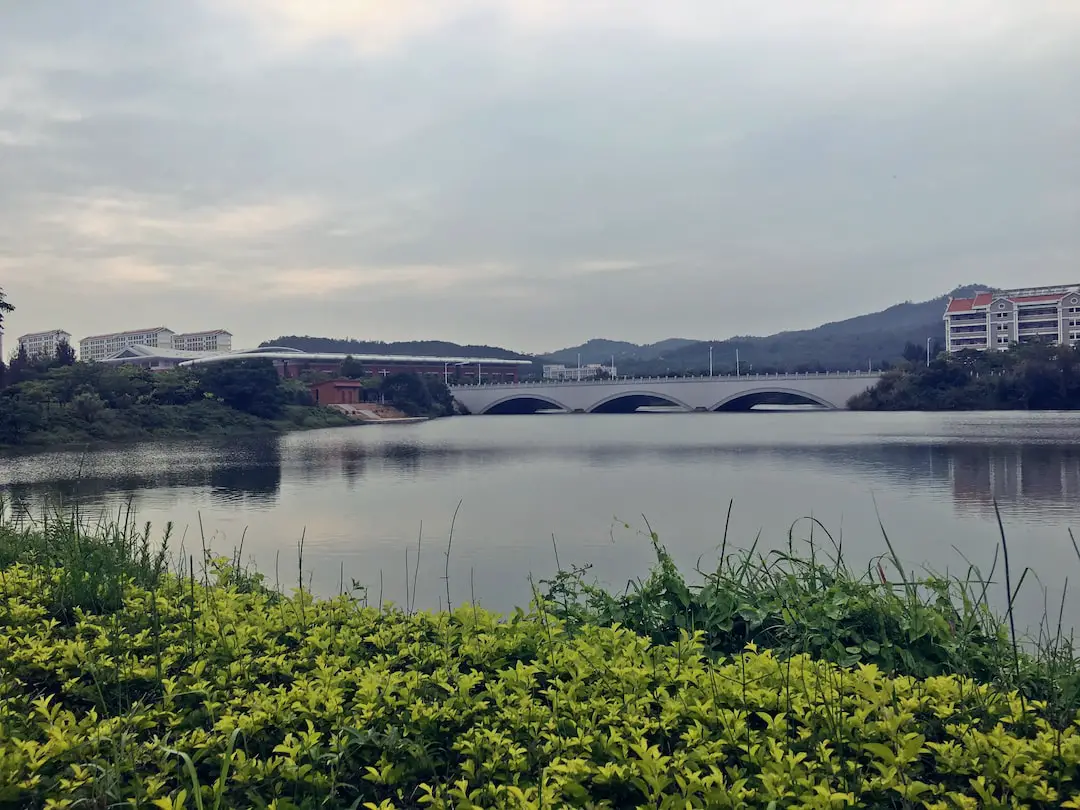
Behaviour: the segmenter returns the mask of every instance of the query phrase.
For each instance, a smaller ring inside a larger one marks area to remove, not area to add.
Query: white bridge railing
[[[846,379],[880,377],[884,371],[850,371],[842,372],[826,371],[815,372],[759,374],[697,375],[672,377],[668,376],[597,378],[577,380],[553,380],[547,379],[512,382],[457,384],[449,384],[450,389],[552,387],[610,385],[633,383],[686,383],[708,381],[748,382],[758,380],[802,380],[819,378]]]

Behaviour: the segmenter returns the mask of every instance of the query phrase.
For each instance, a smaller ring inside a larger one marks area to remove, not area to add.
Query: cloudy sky
[[[19,309],[8,319],[8,335],[57,327],[84,334],[164,324],[176,330],[228,327],[243,346],[288,332],[387,340],[437,338],[543,351],[598,336],[647,342],[671,336],[713,338],[807,326],[937,294],[968,281],[1007,286],[1080,280],[1080,3],[1073,0],[428,0],[47,0],[0,0],[0,284]]]

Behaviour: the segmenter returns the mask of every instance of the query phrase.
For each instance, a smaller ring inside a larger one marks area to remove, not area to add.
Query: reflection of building
[[[139,345],[157,348],[172,348],[172,339],[175,333],[164,327],[155,328],[105,334],[86,337],[79,341],[79,358],[84,361],[100,361],[114,355],[127,347]]]
[[[26,334],[19,337],[18,342],[20,350],[24,347],[27,354],[32,357],[39,356],[54,356],[60,343],[70,343],[71,335],[66,331],[57,329],[49,331]]]
[[[969,349],[981,350],[994,349],[1003,350],[1016,343],[1043,342],[1073,345],[1080,345],[1080,284],[1050,287],[1028,288],[994,292],[980,292],[974,298],[950,299],[944,318],[946,323],[946,351],[953,352]]]
[[[954,500],[959,504],[991,506],[995,500],[1001,503],[1032,502],[1080,503],[1080,446],[1018,445],[998,447],[978,446],[959,446],[950,448],[948,464]]]
[[[606,366],[599,364],[591,364],[570,367],[560,364],[543,365],[543,378],[550,380],[573,381],[607,377],[612,379],[618,375],[615,365]]]

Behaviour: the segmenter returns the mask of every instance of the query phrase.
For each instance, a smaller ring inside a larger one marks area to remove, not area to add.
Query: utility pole
[[[741,376],[741,368],[739,350],[737,347],[736,352],[736,376]]]
[[[579,352],[577,355],[577,381],[580,382],[581,380],[581,356]]]
[[[710,345],[709,350],[709,377],[712,378],[713,376],[713,347],[714,346]]]

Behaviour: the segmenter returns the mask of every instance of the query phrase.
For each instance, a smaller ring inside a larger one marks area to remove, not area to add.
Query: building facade
[[[980,292],[971,298],[950,298],[944,317],[946,325],[946,350],[951,353],[966,350],[1007,350],[1012,344],[1037,342],[1076,346],[1080,344],[1080,284]]]
[[[542,375],[544,379],[556,381],[576,381],[600,378],[616,378],[618,369],[613,365],[607,366],[600,364],[590,364],[570,367],[559,364],[543,365]]]
[[[151,329],[135,330],[86,337],[79,341],[79,359],[85,361],[100,361],[110,357],[130,346],[148,346],[154,348],[173,348],[174,332],[164,327],[156,327]]]
[[[17,340],[20,352],[25,346],[25,351],[30,357],[43,356],[54,356],[60,343],[63,342],[70,343],[71,335],[65,331],[60,329],[42,332],[32,333],[20,336]]]
[[[225,330],[219,329],[209,331],[175,334],[172,338],[172,348],[183,351],[206,352],[232,352],[232,334]]]

